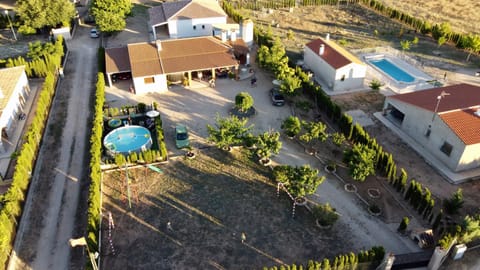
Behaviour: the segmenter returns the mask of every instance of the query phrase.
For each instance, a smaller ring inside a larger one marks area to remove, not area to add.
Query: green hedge
[[[55,91],[56,79],[54,75],[55,71],[60,65],[61,56],[63,55],[62,39],[58,39],[56,43],[60,49],[55,52],[50,58],[48,68],[46,72],[45,79],[41,89],[34,117],[23,138],[24,142],[18,156],[16,165],[11,185],[5,194],[0,196],[0,265],[5,266],[11,252],[18,222],[21,216],[31,177],[41,141]]]
[[[90,177],[91,181],[89,189],[88,208],[87,233],[87,243],[91,252],[98,251],[98,244],[99,228],[101,220],[101,188],[100,190],[102,176],[100,164],[101,164],[102,145],[103,125],[103,106],[105,102],[105,81],[103,73],[99,72],[97,76],[94,110],[94,114],[92,126],[92,132],[90,141],[91,145],[90,154]],[[87,264],[89,265],[91,261],[87,260]]]
[[[351,252],[347,254],[338,255],[331,260],[325,258],[321,261],[317,261],[309,260],[306,264],[296,263],[298,264],[285,265],[269,267],[263,267],[263,270],[313,270],[354,269],[374,269],[380,264],[383,259],[385,255],[385,251],[383,247],[379,246],[374,246],[369,250],[365,251],[361,251],[357,254]]]

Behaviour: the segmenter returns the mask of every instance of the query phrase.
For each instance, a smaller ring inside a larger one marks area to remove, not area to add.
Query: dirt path
[[[89,28],[78,27],[75,40],[68,42],[70,53],[65,70],[65,78],[61,80],[54,103],[36,168],[14,248],[15,251],[8,269],[68,269],[72,266],[70,260],[70,252],[72,248],[68,244],[68,239],[79,236],[73,233],[75,226],[78,222],[76,218],[81,188],[86,180],[86,167],[85,156],[88,150],[86,142],[90,110],[89,103],[94,83],[96,68],[96,51],[98,40],[91,40],[88,34]]]

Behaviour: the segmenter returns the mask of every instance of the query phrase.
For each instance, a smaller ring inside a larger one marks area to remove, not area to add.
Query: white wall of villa
[[[340,68],[336,69],[319,56],[316,52],[312,51],[309,47],[305,47],[304,52],[304,63],[314,72],[315,78],[326,84],[330,90],[339,92],[359,89],[363,88],[364,81],[366,74],[367,66],[362,64],[351,63]]]
[[[226,23],[226,17],[219,16],[221,17],[202,18],[198,18],[189,20],[170,20],[168,23],[168,29],[170,34],[170,38],[182,38],[202,36],[208,36],[212,35],[212,24],[222,23]]]
[[[164,74],[159,74],[161,75],[156,75],[141,77],[135,77],[132,79],[134,84],[135,92],[138,95],[149,93],[163,93],[168,91],[168,87],[166,75]]]
[[[480,163],[479,155],[480,151],[480,144],[470,145],[465,145],[463,141],[445,124],[441,118],[437,115],[432,119],[434,112],[412,106],[406,103],[387,97],[384,106],[384,110],[390,104],[400,111],[405,115],[402,123],[396,122],[397,126],[425,149],[448,167],[451,171],[458,172],[479,167]],[[450,155],[445,154],[441,149],[445,142],[453,146]],[[430,125],[430,135],[426,136]]]

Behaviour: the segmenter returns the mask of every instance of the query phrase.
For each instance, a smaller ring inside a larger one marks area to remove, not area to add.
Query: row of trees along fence
[[[63,55],[62,39],[58,39],[56,43],[60,44],[59,49],[52,58],[52,63],[46,73],[45,79],[41,88],[34,117],[23,138],[23,145],[18,155],[11,185],[5,194],[0,196],[0,265],[5,266],[11,251],[17,225],[23,210],[23,206],[30,182],[31,176],[34,166],[50,109],[55,91],[56,79],[55,72],[60,65],[61,56]]]
[[[452,31],[448,23],[432,24],[432,23],[413,16],[396,9],[387,6],[380,0],[360,0],[359,3],[365,6],[369,7],[383,15],[384,15],[401,22],[409,26],[425,35],[431,34],[434,39],[438,40],[441,38],[446,38],[446,40],[454,43],[457,48],[464,49],[470,52],[477,53],[480,51],[480,37],[471,33],[466,34]]]
[[[308,260],[307,264],[297,264],[285,265],[269,267],[263,267],[263,270],[329,270],[352,269],[357,269],[361,270],[374,269],[380,264],[383,259],[385,255],[385,251],[383,247],[379,246],[374,246],[369,250],[365,251],[361,251],[357,254],[351,252],[347,254],[338,255],[332,260],[325,258],[321,261]]]
[[[101,164],[103,125],[103,108],[105,101],[105,82],[103,73],[99,72],[97,75],[94,110],[92,125],[90,157],[90,177],[91,181],[89,189],[88,208],[87,233],[87,243],[90,251],[94,252],[99,250],[98,241],[101,218],[101,188],[100,190],[102,174],[100,164]],[[87,265],[91,268],[90,260],[86,260]]]
[[[56,69],[60,67],[60,64],[64,55],[64,44],[62,36],[59,36],[55,42],[53,43],[48,42],[43,44],[39,43],[30,43],[29,45],[28,60],[21,56],[14,58],[9,58],[5,60],[5,67],[25,66],[25,72],[29,78],[34,77],[46,77],[49,72],[55,72]]]

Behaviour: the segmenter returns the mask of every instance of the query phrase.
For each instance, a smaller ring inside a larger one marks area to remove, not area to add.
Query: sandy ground
[[[71,248],[68,243],[68,239],[79,236],[73,235],[76,222],[77,209],[79,204],[80,188],[86,179],[84,170],[87,166],[85,162],[87,131],[89,115],[89,102],[95,80],[96,68],[96,56],[98,41],[89,38],[89,28],[79,27],[77,31],[77,35],[73,41],[68,42],[70,53],[65,70],[65,78],[60,81],[57,94],[47,128],[48,132],[44,140],[36,168],[15,243],[13,256],[7,269],[68,269],[71,263],[70,258]]]

